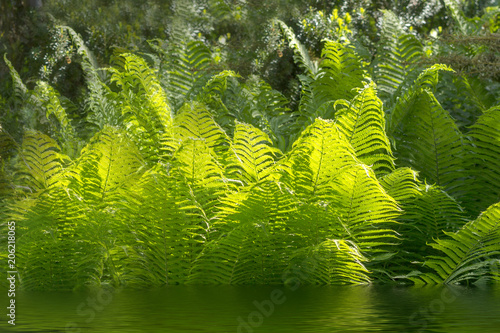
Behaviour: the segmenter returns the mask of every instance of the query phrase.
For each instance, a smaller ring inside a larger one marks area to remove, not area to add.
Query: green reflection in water
[[[0,324],[0,332],[126,332],[245,332],[402,332],[500,332],[500,287],[465,288],[461,287],[437,287],[427,288],[384,286],[303,286],[295,290],[280,286],[247,286],[243,287],[225,286],[170,286],[162,289],[138,291],[102,289],[81,293],[17,293],[16,298],[16,327],[9,326],[5,318]]]

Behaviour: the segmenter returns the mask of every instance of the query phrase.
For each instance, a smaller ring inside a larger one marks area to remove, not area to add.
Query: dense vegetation
[[[16,222],[16,263],[23,289],[62,290],[105,284],[145,287],[172,284],[287,284],[295,277],[308,284],[341,284],[397,281],[403,283],[481,283],[499,280],[500,248],[500,120],[498,7],[479,6],[471,19],[463,13],[473,10],[450,1],[417,1],[420,7],[402,6],[390,9],[373,0],[367,8],[340,6],[323,11],[318,5],[301,14],[302,3],[297,1],[297,17],[284,17],[278,2],[270,2],[278,19],[267,17],[261,38],[243,46],[250,31],[239,32],[242,24],[249,24],[258,12],[251,13],[253,3],[232,7],[225,1],[197,1],[190,7],[175,1],[169,8],[173,22],[164,36],[155,35],[153,27],[145,27],[139,44],[89,49],[87,42],[102,32],[95,30],[88,40],[68,26],[51,27],[56,46],[43,71],[30,74],[30,64],[19,74],[16,53],[3,56],[12,80],[2,88],[0,123],[0,220],[3,227],[1,257],[7,262],[7,222]],[[454,23],[439,22],[433,14],[446,11]]]

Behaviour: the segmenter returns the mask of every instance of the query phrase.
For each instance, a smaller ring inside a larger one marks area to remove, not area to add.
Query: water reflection
[[[9,326],[4,319],[0,325],[1,332],[135,332],[315,332],[498,332],[500,325],[500,292],[498,287],[469,288],[459,287],[436,287],[428,288],[385,286],[302,286],[295,290],[280,286],[171,286],[162,289],[138,291],[102,289],[84,293],[19,293],[16,298],[17,310],[16,327]]]

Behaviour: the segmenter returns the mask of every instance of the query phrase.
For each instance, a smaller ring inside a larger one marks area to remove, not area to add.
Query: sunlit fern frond
[[[296,252],[291,260],[291,264],[287,269],[284,275],[285,281],[283,282],[293,288],[294,285],[307,284],[333,285],[340,284],[363,284],[372,282],[368,273],[370,273],[364,265],[367,260],[362,254],[355,243],[347,240],[328,239],[316,245],[303,248]]]
[[[231,155],[230,160],[232,172],[236,178],[247,184],[257,183],[269,177],[275,170],[275,159],[280,156],[280,151],[272,146],[272,143],[267,135],[258,129],[250,125],[244,124],[237,124],[235,129],[234,136],[231,146]]]
[[[459,196],[463,195],[463,186],[465,149],[465,142],[462,134],[448,112],[443,109],[431,91],[425,88],[415,87],[416,91],[413,92],[413,96],[405,96],[405,101],[395,107],[390,118],[388,129],[394,141],[395,153],[399,166],[407,166],[418,171],[420,176],[430,183],[435,183],[451,194]],[[407,95],[412,93],[408,91]]]
[[[272,21],[276,24],[278,24],[288,41],[289,45],[294,51],[294,60],[308,76],[314,77],[318,71],[318,65],[317,61],[312,60],[307,49],[297,38],[291,28],[289,28],[283,21],[277,20]]]
[[[206,246],[191,270],[190,283],[227,284],[283,284],[282,276],[292,252],[298,249],[303,243],[300,236],[289,231],[289,222],[295,218],[296,207],[292,194],[274,181],[262,181],[243,194],[233,193],[229,195],[222,201],[220,219],[213,225],[214,233],[217,237]]]
[[[98,206],[104,203],[110,204],[119,199],[121,194],[119,191],[121,188],[130,186],[136,180],[140,177],[141,172],[144,167],[144,163],[140,153],[136,146],[131,142],[123,131],[106,125],[101,131],[97,133],[83,149],[80,158],[76,161],[71,173],[73,186],[72,187],[84,200],[90,206]]]
[[[63,187],[52,187],[42,193],[28,210],[24,212],[22,220],[17,222],[18,226],[16,234],[18,251],[17,259],[21,288],[29,290],[69,290],[87,285],[99,285],[102,272],[102,265],[100,248],[85,230],[87,222],[83,208],[80,204],[80,200],[69,192]]]
[[[380,99],[376,96],[376,91],[373,85],[369,85],[364,88],[350,101],[336,102],[344,107],[336,111],[335,120],[336,124],[342,133],[355,150],[357,157],[364,163],[371,166],[374,171],[379,175],[383,175],[392,171],[394,167],[394,163],[389,140],[385,132],[385,116]]]
[[[72,147],[76,144],[75,139],[75,133],[66,111],[61,103],[59,94],[49,85],[45,82],[39,81],[33,93],[40,102],[40,106],[45,109],[45,113],[48,120],[51,120],[52,115],[57,121],[57,133],[59,137],[60,144],[63,148],[64,153],[72,156],[76,155],[74,151],[76,147]]]
[[[172,104],[174,110],[178,110],[185,102],[195,99],[198,94],[203,94],[204,88],[208,83],[213,74],[216,74],[212,68],[215,64],[210,49],[203,43],[199,41],[183,41],[173,45],[167,54],[168,55],[165,62],[165,75],[166,79],[164,84]],[[222,75],[218,81],[222,80],[224,76],[231,76],[229,70]]]
[[[315,77],[301,77],[302,85],[302,96],[299,108],[299,124],[296,126],[302,126],[301,130],[307,126],[313,123],[316,118],[320,117],[328,119],[333,118],[334,111],[333,107],[333,103],[340,99],[344,99],[351,100],[357,94],[357,90],[365,85],[365,73],[362,66],[361,61],[355,52],[354,47],[327,40],[322,51],[322,60],[319,66],[319,69]]]
[[[224,131],[215,121],[212,115],[204,104],[197,102],[191,102],[183,105],[174,119],[174,128],[172,132],[164,136],[165,150],[174,150],[181,145],[183,141],[192,138],[205,141],[206,145],[216,153],[221,154],[227,150],[229,139]]]
[[[453,71],[449,66],[438,64],[424,70],[413,83],[413,85],[405,92],[401,94],[393,105],[388,109],[386,109],[387,117],[386,128],[388,136],[392,137],[394,132],[401,124],[405,119],[410,111],[411,111],[416,99],[422,92],[422,91],[427,89],[431,91],[436,87],[439,77],[438,78],[439,71]]]
[[[197,206],[193,199],[189,186],[184,181],[171,174],[165,166],[158,164],[144,174],[119,213],[128,219],[122,219],[122,228],[125,232],[123,240],[132,247],[133,253],[123,260],[123,278],[128,284],[141,287],[150,286],[160,286],[168,284],[180,284],[185,283],[194,261],[202,249],[202,245],[206,241],[209,226],[203,212]]]
[[[150,68],[142,58],[132,54],[122,54],[114,59],[119,68],[113,68],[109,69],[112,74],[111,80],[121,89],[118,104],[121,109],[125,119],[126,126],[130,129],[130,133],[145,158],[153,163],[159,159],[160,153],[160,139],[163,133],[167,132],[172,126],[173,117],[171,108],[167,99],[167,95],[161,86],[157,78],[154,70]]]
[[[331,121],[321,119],[317,119],[314,124],[310,125],[301,135],[297,140],[287,158],[286,163],[290,166],[289,177],[290,185],[299,196],[316,200],[321,198],[324,195],[329,195],[332,191],[332,180],[341,168],[358,163],[354,149],[352,147],[343,136],[339,128]]]
[[[20,175],[23,182],[32,192],[36,192],[60,185],[60,183],[65,177],[65,173],[63,167],[63,162],[68,160],[68,157],[62,154],[58,145],[53,139],[41,133],[32,131],[26,131],[19,154],[18,163],[20,171]]]

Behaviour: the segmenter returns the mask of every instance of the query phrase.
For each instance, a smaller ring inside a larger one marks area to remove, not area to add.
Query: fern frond
[[[211,114],[203,104],[196,102],[192,102],[190,103],[186,103],[179,111],[174,120],[175,128],[173,131],[174,138],[170,139],[165,135],[164,140],[168,141],[173,139],[177,141],[177,146],[185,140],[191,138],[203,140],[209,148],[221,154],[224,149],[227,149],[229,139],[226,134],[214,120]]]
[[[500,204],[495,204],[491,206],[475,220],[468,223],[461,229],[455,233],[446,232],[446,237],[438,240],[430,246],[442,253],[441,255],[430,256],[424,264],[434,271],[431,273],[425,273],[410,279],[417,283],[427,283],[431,284],[438,283],[452,284],[463,283],[476,282],[480,279],[499,279],[498,265],[500,261]]]
[[[76,51],[82,58],[81,64],[85,77],[87,87],[89,94],[86,100],[86,106],[89,110],[86,120],[98,126],[99,129],[103,129],[105,125],[115,126],[121,123],[121,113],[117,106],[117,99],[106,84],[108,77],[106,70],[100,69],[93,53],[85,44],[81,36],[70,27],[66,26],[58,26],[57,28],[67,33],[72,43],[76,47]]]
[[[286,163],[290,166],[290,174],[289,178],[290,184],[299,197],[319,199],[324,195],[329,195],[332,191],[332,181],[341,168],[358,163],[354,149],[352,147],[342,135],[340,129],[331,121],[321,119],[317,119],[314,124],[310,125],[301,135],[294,144],[292,150],[288,156]]]
[[[234,138],[231,146],[232,156],[231,154],[233,171],[236,177],[248,184],[260,182],[270,176],[275,170],[275,157],[279,156],[280,151],[272,146],[272,142],[267,135],[258,129],[250,125],[242,124],[237,124],[235,129]]]
[[[318,64],[315,60],[314,62],[309,55],[307,48],[298,40],[294,33],[283,21],[275,19],[272,23],[278,24],[288,41],[289,45],[294,51],[294,59],[297,64],[304,70],[307,75],[314,77],[318,72]]]
[[[157,78],[154,70],[150,68],[143,59],[135,55],[129,54],[123,54],[115,58],[115,62],[119,64],[121,70],[113,68],[109,69],[112,73],[111,81],[116,83],[121,89],[120,96],[121,109],[135,142],[141,150],[146,159],[153,161],[158,161],[161,135],[166,132],[172,127],[173,115],[165,92],[161,86]]]
[[[395,155],[401,166],[407,166],[419,171],[419,174],[429,182],[433,182],[443,187],[452,194],[461,194],[461,179],[464,175],[464,158],[465,148],[462,135],[450,115],[444,110],[431,92],[426,89],[414,96],[411,104],[407,105],[406,115],[398,124],[393,133],[396,149]],[[394,115],[393,121],[397,115]]]
[[[390,109],[386,110],[387,114],[387,134],[391,137],[396,129],[400,126],[412,109],[416,98],[420,95],[422,91],[427,89],[433,91],[438,81],[438,74],[440,70],[449,71],[453,71],[451,68],[445,65],[437,64],[424,70],[418,77],[413,84],[403,95],[399,96],[396,102]]]
[[[125,230],[129,230],[129,234],[125,239],[132,245],[136,254],[126,259],[128,268],[123,277],[131,283],[141,286],[161,286],[167,284],[176,284],[185,283],[194,261],[200,252],[207,237],[207,228],[206,219],[200,218],[202,214],[190,198],[190,190],[182,180],[170,175],[165,167],[159,164],[146,173],[134,189],[133,200],[129,199],[121,214],[126,217],[132,216],[133,220],[127,219],[123,220]]]
[[[41,106],[45,109],[46,117],[50,120],[51,115],[54,115],[59,124],[60,130],[60,141],[64,148],[65,153],[68,154],[73,155],[73,148],[75,133],[67,114],[66,111],[61,104],[58,93],[50,86],[45,82],[39,81],[34,91],[35,96],[41,101]]]
[[[358,164],[349,167],[339,173],[335,180],[335,186],[338,192],[338,197],[333,202],[333,207],[338,217],[339,222],[345,232],[342,238],[354,241],[357,245],[365,254],[373,255],[377,253],[386,251],[382,247],[387,245],[394,246],[397,240],[396,233],[392,230],[396,219],[401,214],[401,210],[397,205],[396,201],[385,192],[372,171],[366,165]]]
[[[316,216],[310,220],[324,219],[332,232],[340,233],[334,238],[353,240],[363,251],[376,252],[378,246],[390,243],[395,234],[389,229],[395,218],[401,214],[396,203],[382,188],[372,170],[359,162],[352,147],[335,124],[331,122],[319,119],[308,128],[297,141],[286,162],[289,166],[283,179],[302,202],[320,206],[313,209],[310,214],[318,214],[314,212],[321,207],[330,217],[321,217]]]
[[[18,102],[23,102],[28,99],[29,99],[28,89],[27,88],[24,84],[18,73],[12,64],[9,60],[8,60],[6,52],[4,55],[4,60],[9,69],[10,74],[13,82],[13,90],[14,94],[12,95],[15,97]]]
[[[166,88],[175,111],[179,108],[187,101],[194,99],[198,94],[202,92],[203,88],[209,80],[212,74],[210,68],[214,66],[212,55],[208,47],[203,43],[199,41],[195,41],[185,42],[183,41],[173,46],[175,47],[169,55],[166,66],[167,70],[167,77]],[[226,74],[230,74],[228,71]]]
[[[138,149],[127,137],[122,131],[109,126],[106,126],[92,138],[87,146],[82,149],[81,156],[75,163],[72,173],[73,188],[85,201],[89,205],[99,205],[103,202],[111,203],[116,200],[119,200],[119,189],[133,184],[133,179],[137,180],[144,165],[143,160]]]
[[[394,170],[389,174],[385,175],[379,179],[381,185],[387,193],[399,203],[403,203],[416,198],[419,193],[419,181],[417,177],[417,172],[409,168],[399,168]]]
[[[98,246],[86,231],[87,222],[80,202],[76,197],[71,195],[62,187],[54,186],[41,194],[29,210],[25,211],[17,232],[17,244],[20,250],[17,257],[19,261],[18,265],[21,287],[28,290],[68,290],[90,284],[100,284],[101,269],[100,250]]]
[[[19,162],[22,178],[33,193],[56,186],[60,184],[64,177],[64,173],[62,165],[63,161],[69,158],[60,153],[60,149],[55,140],[41,133],[32,131],[26,131],[21,147]]]
[[[285,280],[285,284],[294,284],[298,282],[293,279],[298,279],[301,283],[310,284],[326,284],[330,285],[341,284],[362,284],[371,282],[369,272],[363,263],[367,261],[358,248],[355,243],[347,240],[327,239],[319,244],[301,249],[295,254],[291,260],[291,266],[286,270],[292,274],[295,270],[301,273],[296,276],[291,277],[284,275],[291,281]]]
[[[225,70],[211,77],[210,79],[203,88],[203,90],[197,95],[197,99],[201,102],[206,104],[213,103],[213,101],[219,99],[220,101],[220,96],[225,92],[227,85],[227,78],[232,77],[239,78],[237,77],[241,77],[233,71]]]
[[[335,121],[341,132],[352,146],[356,153],[357,158],[366,164],[371,166],[374,171],[378,174],[385,174],[391,172],[394,166],[389,140],[385,132],[385,124],[384,113],[382,109],[382,103],[377,96],[373,85],[369,85],[359,91],[358,95],[348,102],[343,101],[344,108],[337,111],[335,117]]]
[[[291,254],[303,243],[300,236],[287,231],[290,220],[293,220],[296,209],[292,194],[274,181],[264,181],[252,187],[250,192],[229,194],[224,200],[220,219],[212,227],[218,231],[219,236],[206,246],[193,267],[190,278],[190,283],[229,284],[282,284],[282,274],[287,265]]]
[[[376,59],[374,61],[374,79],[380,92],[380,95],[383,101],[389,100],[398,89],[404,82],[415,78],[413,76],[416,71],[416,64],[418,60],[423,54],[423,49],[422,44],[418,41],[414,35],[401,33],[402,29],[399,19],[392,11],[384,10],[383,15],[380,41]]]
[[[313,78],[307,76],[301,77],[302,89],[302,96],[299,111],[301,121],[298,125],[306,126],[314,122],[317,117],[324,117],[328,119],[335,113],[331,104],[340,99],[345,99],[350,100],[356,96],[357,90],[363,88],[364,84],[364,71],[360,60],[352,46],[344,45],[340,43],[327,40],[322,51],[322,59],[317,75]]]
[[[322,51],[322,60],[320,66],[320,71],[316,79],[323,90],[330,96],[332,100],[341,99],[350,99],[354,97],[356,93],[355,88],[363,88],[364,72],[360,59],[355,52],[354,47],[336,42],[327,40]]]
[[[475,212],[479,212],[486,208],[487,206],[500,201],[500,107],[497,106],[485,111],[471,128],[470,135],[472,138],[472,144],[470,148],[470,152],[467,157],[468,168],[473,179],[470,184],[467,206],[468,204]],[[477,197],[476,193],[482,193]]]

